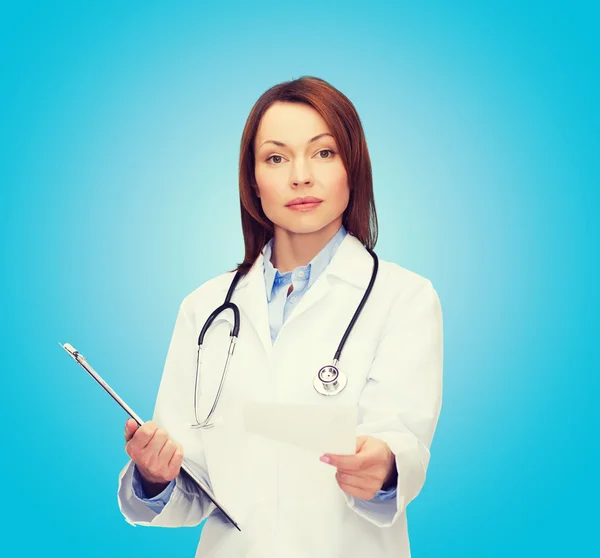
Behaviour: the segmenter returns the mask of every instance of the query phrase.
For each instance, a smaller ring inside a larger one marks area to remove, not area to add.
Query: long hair
[[[346,170],[350,192],[348,205],[343,216],[343,224],[349,233],[355,236],[366,246],[372,249],[376,245],[378,231],[377,218],[374,201],[372,173],[370,159],[362,125],[356,109],[349,99],[326,81],[313,76],[303,76],[298,79],[280,83],[265,91],[254,105],[245,124],[241,140],[239,167],[239,188],[241,217],[245,248],[244,261],[235,269],[244,274],[249,270],[264,246],[274,234],[273,224],[265,215],[256,192],[254,140],[262,117],[268,108],[275,102],[303,103],[315,109],[326,122],[337,143],[342,161]]]

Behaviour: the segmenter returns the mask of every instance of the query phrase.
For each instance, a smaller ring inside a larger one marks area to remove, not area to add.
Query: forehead
[[[325,121],[317,111],[310,106],[301,103],[277,102],[270,106],[264,114],[260,122],[255,141],[258,146],[266,140],[277,140],[289,145],[301,145],[307,142],[316,135],[326,132],[332,133]]]

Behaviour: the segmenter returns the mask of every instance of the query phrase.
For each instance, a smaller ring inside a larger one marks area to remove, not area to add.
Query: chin
[[[336,218],[330,220],[316,219],[308,219],[304,215],[302,219],[292,220],[288,220],[284,222],[275,223],[277,227],[285,230],[291,233],[298,234],[309,234],[318,232],[330,225]]]

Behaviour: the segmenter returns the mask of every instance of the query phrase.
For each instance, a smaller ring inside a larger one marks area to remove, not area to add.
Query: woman
[[[442,373],[442,318],[439,298],[430,281],[393,263],[380,261],[374,285],[343,349],[338,367],[346,374],[347,384],[336,396],[324,397],[313,386],[317,370],[329,363],[369,284],[376,263],[370,251],[378,237],[370,161],[360,120],[352,103],[328,83],[311,76],[277,85],[264,93],[253,107],[242,135],[240,161],[240,200],[246,257],[236,270],[241,276],[230,299],[240,307],[240,333],[214,417],[215,428],[193,428],[208,414],[221,380],[232,320],[229,309],[208,330],[204,339],[199,382],[196,378],[198,335],[209,315],[222,303],[235,275],[232,271],[208,281],[185,298],[180,307],[158,394],[153,420],[138,428],[131,418],[125,425],[126,452],[132,458],[120,474],[118,495],[122,512],[130,523],[159,526],[196,526],[208,516],[196,554],[203,557],[410,557],[405,506],[417,496],[424,482],[430,455],[429,450],[441,407]],[[244,407],[253,402],[287,405],[347,405],[358,408],[355,455],[315,455],[311,452],[245,431]],[[240,533],[180,469],[183,453],[238,523]]]

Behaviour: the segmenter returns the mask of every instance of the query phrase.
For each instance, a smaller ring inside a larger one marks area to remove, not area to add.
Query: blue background
[[[597,556],[598,314],[599,63],[598,14],[590,4],[543,2],[316,3],[262,4],[103,1],[96,3],[3,3],[0,13],[1,90],[0,139],[2,313],[2,556],[30,556],[58,552],[64,556],[193,556],[200,529],[132,528],[119,513],[116,497],[117,475],[127,460],[121,440],[125,415],[56,342],[72,342],[145,419],[150,418],[177,309],[184,296],[206,280],[235,266],[243,257],[237,188],[237,165],[242,127],[255,100],[273,84],[307,74],[324,78],[351,98],[362,119],[371,155],[380,228],[379,255],[431,279],[440,296],[445,318],[444,400],[426,485],[407,511],[414,557]]]

